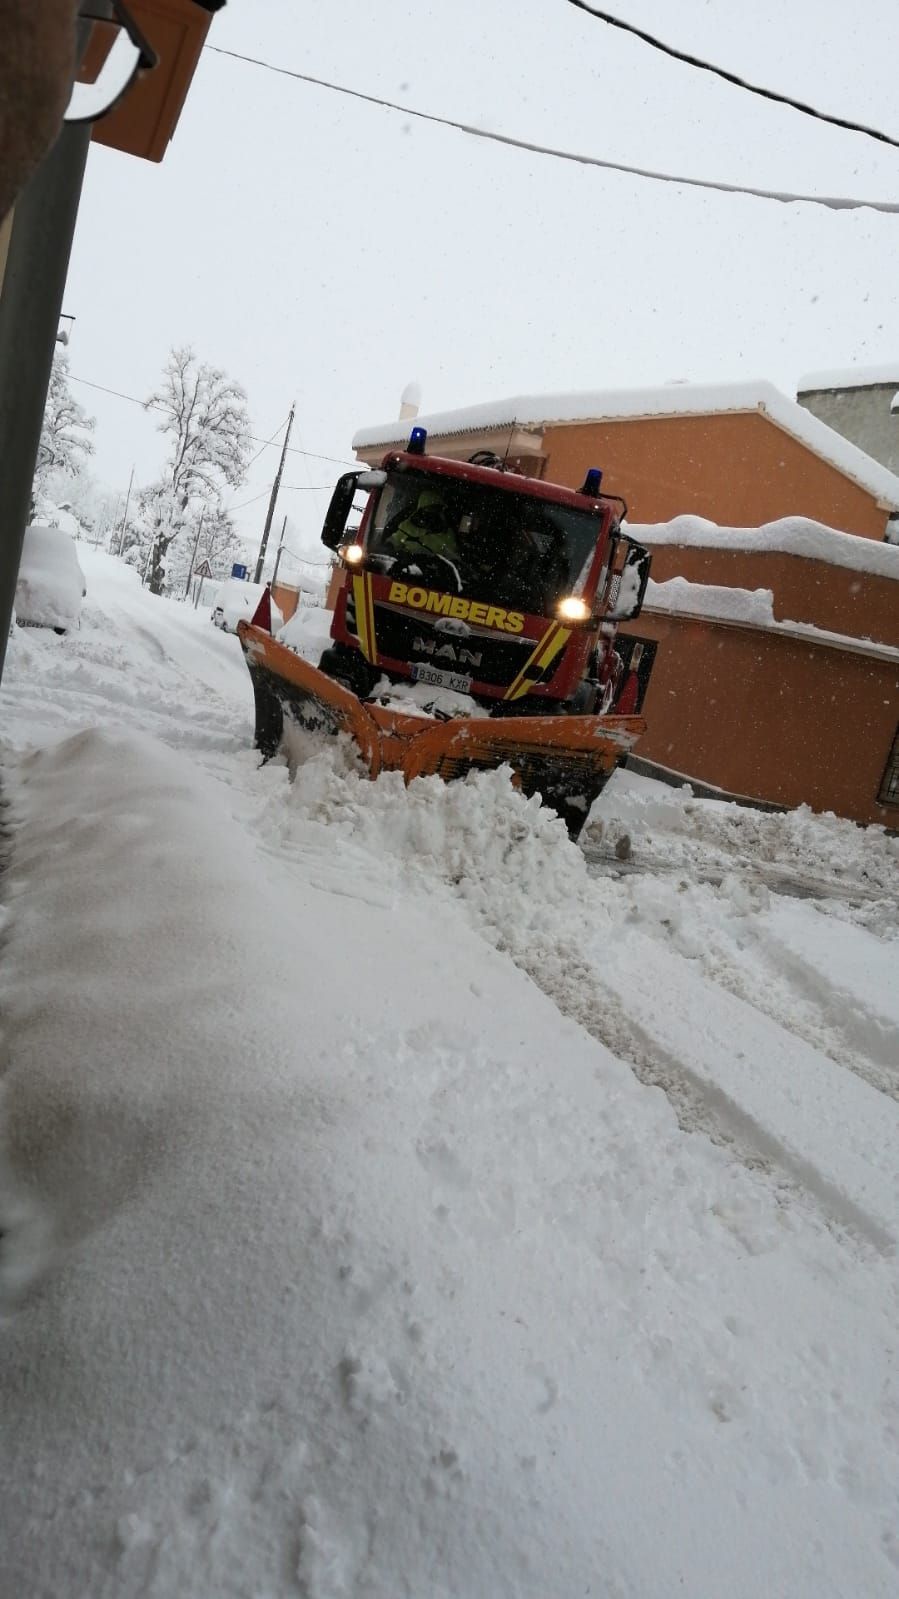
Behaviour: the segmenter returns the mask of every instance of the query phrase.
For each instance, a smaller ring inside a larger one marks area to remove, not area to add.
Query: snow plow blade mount
[[[284,711],[306,728],[333,734],[344,732],[354,739],[373,779],[383,770],[400,770],[408,784],[415,777],[436,775],[447,781],[465,776],[471,770],[510,765],[517,784],[527,796],[537,792],[564,817],[574,837],[580,831],[590,807],[613,771],[646,728],[642,716],[547,715],[461,718],[439,721],[361,701],[348,689],[254,625],[241,621],[237,629],[254,686],[256,709],[256,745],[267,758],[275,754],[282,741]]]

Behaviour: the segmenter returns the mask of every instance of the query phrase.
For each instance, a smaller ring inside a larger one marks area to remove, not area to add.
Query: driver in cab
[[[458,569],[460,551],[455,530],[452,525],[447,507],[439,490],[429,487],[421,490],[415,506],[394,529],[388,541],[389,547],[398,556],[413,558],[417,556],[436,557],[449,562]]]

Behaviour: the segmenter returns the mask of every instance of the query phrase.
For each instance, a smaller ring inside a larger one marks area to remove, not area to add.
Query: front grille
[[[410,616],[375,601],[374,610],[378,654],[402,661],[429,663],[440,669],[469,675],[478,682],[503,687],[510,686],[534,648],[534,641],[497,633],[472,632],[465,638],[435,628],[434,623],[422,616]]]

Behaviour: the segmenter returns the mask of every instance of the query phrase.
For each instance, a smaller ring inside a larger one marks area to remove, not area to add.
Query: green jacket
[[[438,490],[426,486],[419,493],[416,505],[393,531],[389,541],[397,554],[412,555],[417,553],[441,556],[454,563],[460,560],[460,551],[454,529],[447,525],[447,513],[444,499]]]
[[[447,529],[430,530],[416,526],[412,520],[407,517],[394,531],[389,541],[393,549],[399,554],[431,554],[444,557],[455,563],[460,560],[460,553],[454,529]]]

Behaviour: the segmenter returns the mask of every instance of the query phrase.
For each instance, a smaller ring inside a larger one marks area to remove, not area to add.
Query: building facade
[[[798,403],[831,428],[844,436],[894,473],[899,473],[899,360],[890,365],[839,372],[812,373],[801,379],[797,392]]]

